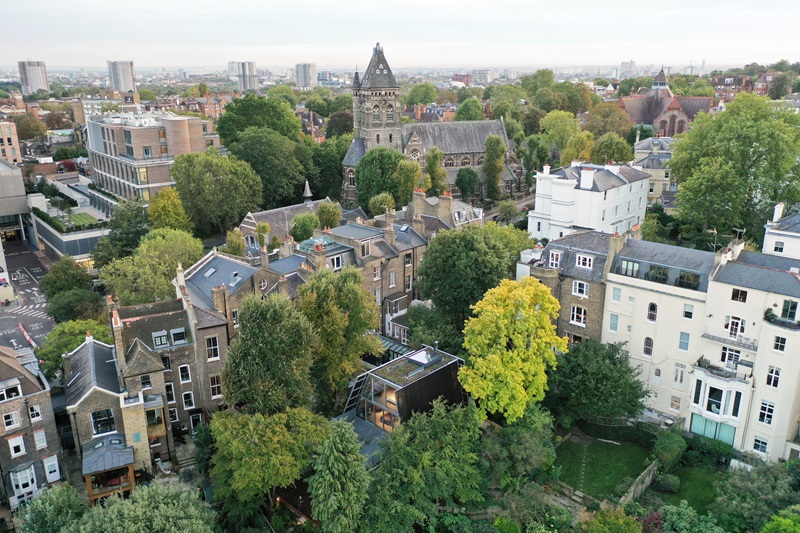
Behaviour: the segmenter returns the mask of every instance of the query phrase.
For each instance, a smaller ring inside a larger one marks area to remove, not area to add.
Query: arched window
[[[651,302],[648,306],[647,319],[648,321],[655,322],[657,317],[657,306],[656,304]]]
[[[461,166],[468,166],[472,163],[471,162],[470,158],[466,157],[463,157],[461,161]]]
[[[484,164],[484,157],[482,156],[480,157],[479,157],[477,161],[477,165],[480,166]]]
[[[653,339],[647,336],[644,340],[643,350],[643,354],[648,356],[652,356],[653,350]]]
[[[395,118],[394,117],[394,109],[393,105],[388,105],[387,108],[387,116],[386,118],[387,122],[394,122]],[[390,141],[391,143],[391,138]]]
[[[662,120],[660,123],[660,128],[662,132],[662,135],[666,135],[667,131],[667,122],[666,120]]]
[[[380,144],[380,134],[376,134],[376,143],[379,144]]]
[[[389,133],[389,143],[392,144],[393,140],[393,134],[391,133]]]
[[[684,131],[685,125],[685,121],[681,120],[677,122],[677,129],[676,133],[679,134],[683,133]]]
[[[413,160],[418,161],[420,157],[420,153],[418,149],[412,149],[410,153],[410,156]]]
[[[668,136],[670,137],[674,136],[675,133],[676,119],[675,115],[671,115],[669,119],[669,123]]]
[[[455,163],[453,159],[451,158],[447,158],[444,163],[444,167],[450,168],[455,166]]]
[[[348,176],[348,181],[349,187],[355,187],[356,183],[355,184],[355,179],[354,170],[350,169],[347,174]]]
[[[377,104],[373,108],[373,122],[377,122],[378,123],[381,121],[381,117],[380,108]]]

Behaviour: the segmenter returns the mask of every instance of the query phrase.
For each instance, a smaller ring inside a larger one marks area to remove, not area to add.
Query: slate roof
[[[342,162],[342,166],[356,167],[361,159],[366,153],[365,141],[364,138],[354,138]]]
[[[301,203],[289,206],[247,214],[241,222],[239,227],[243,234],[254,234],[258,223],[268,223],[270,226],[270,235],[274,236],[283,241],[291,228],[291,222],[294,217],[300,214],[309,213],[316,213],[319,204],[324,203],[332,203],[330,199],[326,197],[325,199]]]
[[[134,463],[134,450],[133,446],[127,447],[124,435],[119,433],[115,433],[91,440],[82,446],[82,473],[84,476],[106,471],[120,468]]]
[[[349,210],[343,210],[342,214],[342,218],[345,222],[350,223],[356,223],[359,218],[363,220],[368,220],[369,218],[361,207],[357,207],[357,208]]]
[[[380,43],[376,43],[374,48],[372,57],[360,81],[360,87],[369,89],[382,88],[400,88],[389,66]]]
[[[672,149],[675,139],[671,137],[651,137],[635,143],[634,148],[635,151],[650,151],[654,150],[661,151],[672,151]]]
[[[621,98],[622,106],[635,124],[642,124],[651,125],[671,106],[676,106],[682,109],[691,121],[699,111],[709,112],[713,102],[713,97],[674,96],[668,87],[650,90],[645,96],[634,96]]]
[[[659,170],[665,168],[665,163],[671,160],[672,154],[670,153],[651,153],[644,158],[634,163],[636,166],[640,166],[644,169],[654,169]]]
[[[117,395],[122,391],[115,354],[113,347],[92,339],[88,339],[70,354],[71,371],[66,380],[66,405],[71,406],[76,405],[92,388],[96,387]]]
[[[118,308],[119,317],[123,320],[138,317],[144,317],[158,314],[174,312],[183,310],[183,305],[181,299],[175,299],[165,300],[157,302],[130,306],[126,306]]]
[[[641,260],[647,263],[674,267],[700,273],[710,273],[714,265],[714,252],[699,250],[640,240],[629,239],[623,247],[621,251],[617,253],[617,257]]]
[[[122,307],[118,310],[123,327],[122,335],[125,346],[130,347],[138,340],[144,343],[148,349],[154,350],[152,332],[181,328],[185,329],[187,336],[187,342],[192,342],[188,317],[183,307],[183,303],[179,298],[153,304],[147,304],[138,306]],[[128,347],[126,361],[130,366],[133,354]]]
[[[619,165],[619,174],[601,165],[589,164],[582,164],[579,166],[563,167],[553,171],[549,174],[558,176],[562,179],[566,179],[577,180],[576,189],[580,189],[581,169],[592,169],[595,171],[591,190],[597,192],[601,192],[649,178],[650,175],[626,165]]]
[[[4,381],[16,378],[19,380],[22,391],[22,396],[28,396],[46,390],[42,382],[27,368],[22,365],[17,359],[12,348],[0,346],[0,381]]]
[[[238,260],[211,252],[185,272],[186,287],[190,295],[191,301],[197,305],[214,309],[211,293],[212,289],[218,286],[226,286],[230,295],[247,282],[259,269]],[[238,273],[238,281],[232,285],[234,272]]]
[[[501,120],[483,120],[479,121],[461,121],[453,122],[419,123],[403,125],[402,129],[403,141],[403,149],[408,143],[414,133],[418,136],[423,146],[427,149],[438,147],[444,154],[485,153],[485,141],[489,135],[497,135],[501,137],[506,145],[509,146],[509,141],[506,135],[505,128]]]
[[[126,354],[126,368],[123,377],[128,377],[141,375],[164,370],[164,365],[161,360],[160,356],[156,356],[152,350],[143,342],[137,337],[130,346]],[[168,326],[164,329],[170,329]]]
[[[224,316],[215,310],[199,307],[193,305],[194,310],[197,321],[197,327],[200,329],[223,325],[227,325],[227,321]]]
[[[348,224],[329,229],[330,233],[337,236],[355,240],[362,240],[376,237],[384,235],[382,231],[371,227],[358,224]]]
[[[276,261],[271,261],[269,265],[269,269],[280,274],[285,275],[300,269],[300,265],[303,264],[307,265],[314,270],[314,264],[305,256],[298,254],[293,254],[285,258],[280,259]]]
[[[729,262],[722,266],[714,279],[718,282],[741,287],[750,288],[776,294],[800,298],[800,276],[791,272],[770,268],[766,266],[742,263],[738,261]],[[800,266],[800,262],[795,261],[796,266]]]
[[[606,233],[594,231],[587,231],[572,234],[549,242],[541,256],[541,264],[547,266],[551,250],[559,250],[563,253],[560,262],[560,269],[562,274],[570,278],[581,279],[601,284],[609,251],[609,243],[612,236]],[[591,269],[577,267],[576,257],[578,253],[584,253],[593,257]]]
[[[800,233],[800,213],[796,214],[790,215],[784,217],[779,220],[776,226],[773,226],[772,229],[784,232]]]
[[[395,232],[395,247],[401,250],[405,250],[421,246],[427,244],[427,240],[413,229],[412,225],[404,224],[393,224],[393,228]]]

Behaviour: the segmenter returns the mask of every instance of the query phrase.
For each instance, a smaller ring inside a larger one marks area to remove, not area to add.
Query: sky
[[[44,0],[33,9],[25,2],[10,2],[2,8],[2,19],[26,23],[2,24],[4,46],[0,47],[0,66],[15,66],[18,60],[44,60],[49,68],[104,66],[107,59],[133,60],[137,69],[160,66],[221,66],[232,60],[256,62],[259,67],[289,66],[302,62],[315,62],[319,68],[365,68],[375,43],[380,40],[392,69],[424,67],[456,68],[615,65],[631,59],[640,64],[693,65],[742,65],[755,61],[765,65],[783,58],[800,62],[800,47],[797,40],[800,6],[798,0],[637,0],[560,0],[439,1],[408,0],[393,3],[377,0],[191,0],[138,0],[131,2],[72,0],[66,3]]]

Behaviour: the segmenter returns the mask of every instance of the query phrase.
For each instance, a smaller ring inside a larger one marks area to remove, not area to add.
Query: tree
[[[69,118],[69,116],[61,112],[56,113],[52,112],[50,114],[46,115],[44,119],[44,123],[48,130],[66,129],[70,129],[72,126],[72,122]]]
[[[153,483],[148,486],[135,488],[128,499],[116,497],[106,499],[103,504],[94,507],[68,529],[65,533],[100,533],[114,531],[124,531],[128,533],[145,533],[153,531],[168,533],[179,533],[189,531],[200,533],[210,533],[215,532],[216,514],[208,503],[200,500],[196,490],[187,490],[182,486]]]
[[[109,344],[113,344],[113,338],[107,322],[101,322],[94,320],[76,320],[57,324],[46,337],[40,348],[36,352],[37,358],[42,362],[41,367],[47,378],[51,381],[63,365],[63,354],[71,352],[86,340],[87,332],[90,332],[94,339]]]
[[[224,156],[214,149],[210,149],[206,152],[178,155],[170,171],[171,176],[176,183],[176,187],[187,214],[200,235],[208,235],[221,234],[241,221],[248,212],[255,211],[261,200],[262,182],[247,162],[228,156]]]
[[[61,147],[56,150],[53,156],[54,161],[62,161],[68,159],[73,159],[81,157],[88,157],[88,152],[85,148],[73,147]]]
[[[193,432],[192,441],[196,448],[196,464],[199,472],[205,477],[210,474],[213,456],[216,451],[216,447],[211,430],[211,425],[204,423],[195,427]]]
[[[369,332],[380,329],[379,309],[372,294],[364,288],[361,273],[352,268],[346,268],[338,272],[323,270],[316,273],[298,291],[297,306],[313,326],[317,334],[316,344],[313,348],[314,358],[311,371],[311,379],[318,398],[318,411],[326,412],[336,406],[335,397],[337,392],[346,389],[349,381],[362,370],[361,356],[365,353],[378,353],[382,347],[377,337]]]
[[[55,485],[39,493],[36,498],[21,508],[16,520],[20,533],[50,533],[60,531],[80,521],[88,510],[88,505],[73,487],[67,483],[63,485]]]
[[[406,105],[411,106],[418,104],[427,104],[436,102],[437,91],[435,86],[430,83],[421,83],[412,86],[404,99]]]
[[[123,258],[131,255],[138,245],[141,239],[150,230],[150,224],[146,210],[142,201],[138,199],[120,203],[108,222],[109,234],[99,239],[92,257],[95,268],[101,268],[116,259]]]
[[[420,166],[417,161],[411,161],[404,159],[398,163],[392,179],[396,188],[396,194],[397,202],[392,201],[394,205],[406,206],[411,203],[413,196],[414,188],[425,188],[422,183],[423,179]],[[381,205],[389,205],[385,203]]]
[[[373,216],[381,215],[391,210],[395,209],[396,205],[394,199],[390,193],[386,192],[375,195],[371,198],[368,205],[369,213]]]
[[[455,183],[461,194],[461,198],[467,202],[475,194],[480,177],[477,171],[471,167],[461,167],[458,172]]]
[[[236,256],[244,256],[245,250],[245,243],[243,235],[239,228],[235,228],[226,233],[225,250],[226,253]]]
[[[793,505],[781,511],[768,522],[761,531],[761,533],[800,533],[800,505]]]
[[[774,100],[778,100],[782,99],[790,93],[792,89],[792,79],[790,75],[784,72],[784,73],[774,79],[770,85],[769,93],[769,97]]]
[[[484,89],[479,87],[462,87],[457,91],[458,101],[460,104],[469,99],[474,98],[482,99],[484,94]]]
[[[396,201],[396,184],[393,177],[400,161],[404,159],[402,154],[394,150],[384,147],[377,147],[370,150],[361,158],[355,172],[357,183],[357,198],[359,205],[363,208],[368,208],[368,202],[374,196],[383,192],[390,192]]]
[[[326,440],[329,430],[329,424],[326,419],[303,408],[290,408],[274,414],[234,414],[229,411],[215,414],[211,422],[212,435],[217,445],[217,452],[212,459],[213,467],[211,473],[215,488],[215,496],[226,509],[237,507],[252,515],[266,498],[274,502],[274,489],[293,485],[310,465],[317,448]],[[241,528],[241,520],[248,516],[236,516]]]
[[[499,200],[502,194],[502,187],[501,178],[505,165],[505,156],[507,148],[501,137],[494,135],[489,135],[485,142],[485,158],[483,166],[483,171],[486,176],[486,187],[487,197],[493,200]]]
[[[319,224],[323,228],[327,227],[332,228],[339,226],[342,216],[342,209],[338,203],[328,202],[323,202],[318,205],[316,214],[319,220]]]
[[[297,98],[294,89],[288,85],[278,85],[271,88],[266,92],[269,99],[285,100],[292,109],[297,105]]]
[[[515,146],[515,152],[522,161],[525,172],[526,185],[530,188],[534,187],[535,183],[535,172],[543,168],[543,165],[548,162],[549,156],[548,143],[540,133],[529,137]]]
[[[292,219],[289,233],[290,233],[296,242],[301,242],[310,238],[313,237],[314,230],[319,227],[320,222],[316,214],[312,213],[302,213],[297,215]]]
[[[458,105],[456,110],[455,121],[466,121],[483,120],[483,104],[476,98],[471,98]]]
[[[582,343],[570,344],[569,353],[557,354],[557,363],[555,371],[551,373],[550,379],[551,385],[547,400],[547,404],[558,416],[562,425],[571,426],[574,421],[581,419],[634,417],[644,409],[643,401],[648,395],[645,385],[638,379],[640,369],[631,368],[629,356],[622,344],[603,344],[595,340],[588,340]],[[580,393],[587,387],[598,393],[589,395]]]
[[[642,526],[635,518],[629,517],[620,509],[604,509],[596,512],[594,516],[588,520],[580,523],[580,531],[584,533],[642,533]]]
[[[689,177],[682,183],[678,193],[678,215],[681,220],[696,227],[703,233],[710,228],[726,233],[741,225],[747,199],[746,185],[736,174],[732,165],[719,157],[702,159]]]
[[[531,97],[537,93],[541,88],[552,88],[555,84],[555,78],[551,69],[539,69],[531,75],[522,76],[520,81],[523,88]]]
[[[713,518],[708,516],[698,514],[693,507],[688,504],[686,500],[682,500],[678,505],[666,505],[662,508],[663,524],[663,529],[664,533],[726,533],[721,527],[717,526]]]
[[[341,193],[343,176],[342,171],[342,161],[352,141],[352,134],[343,134],[343,135],[326,139],[322,144],[315,144],[312,154],[313,165],[318,169],[317,180],[310,180],[311,189],[316,198],[339,198]]]
[[[92,277],[83,267],[77,264],[71,256],[65,255],[53,264],[50,270],[40,283],[40,288],[42,292],[48,299],[60,293],[75,289],[89,289]]]
[[[152,229],[166,228],[170,228],[187,232],[191,232],[193,228],[192,223],[187,214],[181,201],[177,190],[172,187],[166,187],[161,189],[158,193],[151,198],[148,210],[148,215]]]
[[[533,104],[546,113],[549,113],[558,110],[562,110],[568,107],[568,101],[565,95],[554,91],[553,89],[545,87],[538,90],[533,97]]]
[[[520,210],[517,206],[514,200],[507,200],[500,203],[498,207],[498,213],[501,221],[507,224],[509,224],[515,221],[519,218],[520,214]]]
[[[158,97],[157,96],[152,90],[144,88],[138,88],[138,92],[140,96],[141,101],[154,100]]]
[[[310,321],[292,302],[277,294],[268,297],[262,302],[257,295],[247,296],[240,307],[239,339],[230,349],[223,373],[223,383],[227,401],[246,412],[272,414],[280,412],[289,406],[310,407],[313,403],[313,391],[310,380],[311,365],[314,359],[313,347],[318,340]]]
[[[443,152],[435,147],[428,150],[425,157],[425,172],[430,181],[430,186],[426,192],[428,196],[440,196],[446,189],[446,179],[447,175],[442,165]]]
[[[314,519],[321,521],[321,528],[324,533],[347,533],[358,530],[359,521],[367,495],[370,479],[365,463],[365,458],[360,452],[361,445],[351,423],[340,420],[331,422],[330,436],[322,445],[319,453],[314,462],[314,474],[308,480],[309,492],[312,498],[312,514]]]
[[[768,220],[774,206],[779,201],[791,204],[800,200],[800,165],[797,160],[800,155],[800,117],[789,112],[773,108],[769,101],[751,94],[740,94],[727,108],[725,112],[714,115],[701,114],[693,121],[691,129],[674,145],[673,156],[670,162],[671,176],[682,184],[701,166],[704,158],[719,158],[729,164],[747,191],[741,214],[747,234],[760,240],[763,235],[764,221]]]
[[[436,400],[428,413],[418,412],[388,435],[382,446],[381,462],[374,474],[366,509],[362,523],[369,524],[372,531],[412,532],[417,530],[436,531],[447,515],[456,513],[463,504],[483,501],[480,489],[481,481],[478,453],[480,432],[474,407],[455,407],[448,409],[442,401]]]
[[[546,114],[546,112],[536,107],[530,106],[525,111],[522,116],[521,122],[525,136],[531,136],[539,133],[540,129],[540,121]]]
[[[623,163],[633,160],[633,148],[621,137],[615,133],[611,132],[605,134],[598,138],[591,150],[591,161],[597,164],[604,164],[610,162],[616,162]]]
[[[565,148],[569,139],[574,135],[580,132],[580,126],[578,121],[572,113],[566,111],[554,110],[545,115],[540,121],[540,127],[549,143],[560,151]]]
[[[586,129],[598,138],[607,133],[612,132],[617,134],[622,137],[626,137],[633,125],[627,113],[616,103],[601,103],[588,112]]]
[[[594,144],[594,137],[592,133],[588,131],[582,131],[570,137],[565,148],[561,154],[561,164],[568,167],[572,161],[576,161],[587,162],[591,160],[591,154]]]
[[[279,97],[272,97],[268,98],[250,93],[241,98],[232,100],[225,108],[225,113],[220,117],[217,129],[223,144],[227,146],[236,141],[239,135],[249,127],[268,128],[292,140],[296,140],[300,133],[300,119],[295,116],[293,110],[293,105],[283,98]],[[277,87],[270,90],[271,94],[277,89]]]
[[[552,320],[558,316],[559,305],[548,289],[535,278],[526,278],[521,281],[502,280],[498,287],[488,290],[482,300],[473,307],[474,316],[468,320],[464,329],[464,345],[468,353],[467,363],[459,372],[459,379],[464,389],[474,397],[483,413],[502,414],[509,423],[523,416],[529,404],[543,400],[547,384],[546,370],[557,365],[554,350],[566,351],[566,340],[557,336]]]
[[[319,115],[323,117],[328,117],[330,112],[329,109],[328,104],[323,98],[316,94],[311,94],[306,100],[304,105],[306,109]]]
[[[653,137],[654,135],[653,127],[650,125],[634,125],[630,130],[627,135],[626,139],[631,146],[634,146],[637,142]],[[637,140],[637,133],[638,135],[638,141]]]
[[[340,94],[331,100],[330,108],[332,116],[335,112],[341,111],[348,110],[352,112],[353,103],[353,99],[351,95],[347,94]]]
[[[331,114],[326,123],[325,132],[327,138],[341,135],[351,133],[353,132],[353,115],[351,110],[347,109],[346,110],[338,111]]]
[[[582,83],[575,84],[570,82],[558,82],[553,87],[553,91],[562,95],[566,98],[567,106],[561,108],[569,111],[574,115],[586,111],[592,107],[592,101],[588,87]]]
[[[17,115],[12,118],[12,120],[16,126],[18,139],[20,140],[31,140],[43,138],[47,133],[47,129],[44,123],[31,114],[25,113],[26,114]]]
[[[449,353],[457,355],[463,353],[463,336],[448,317],[441,311],[423,304],[410,305],[407,312],[410,332],[410,345],[417,349],[423,345],[434,346],[438,343],[439,348]]]
[[[49,315],[58,323],[79,319],[87,319],[99,317],[103,315],[103,297],[98,293],[87,288],[83,289],[76,288],[61,292],[47,299],[47,310]]]
[[[661,235],[665,232],[666,228],[661,222],[658,214],[650,212],[645,217],[641,224],[642,240],[654,242],[663,242]]]

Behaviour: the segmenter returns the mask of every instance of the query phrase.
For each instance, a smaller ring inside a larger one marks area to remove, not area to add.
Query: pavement
[[[46,299],[40,290],[39,283],[44,277],[52,263],[41,260],[23,241],[7,241],[3,243],[5,250],[6,260],[12,283],[17,295],[17,300],[7,307],[0,305],[0,346],[17,347],[27,347],[31,345],[19,327],[20,322],[36,345],[41,345],[44,338],[53,328],[55,324],[47,314]]]

